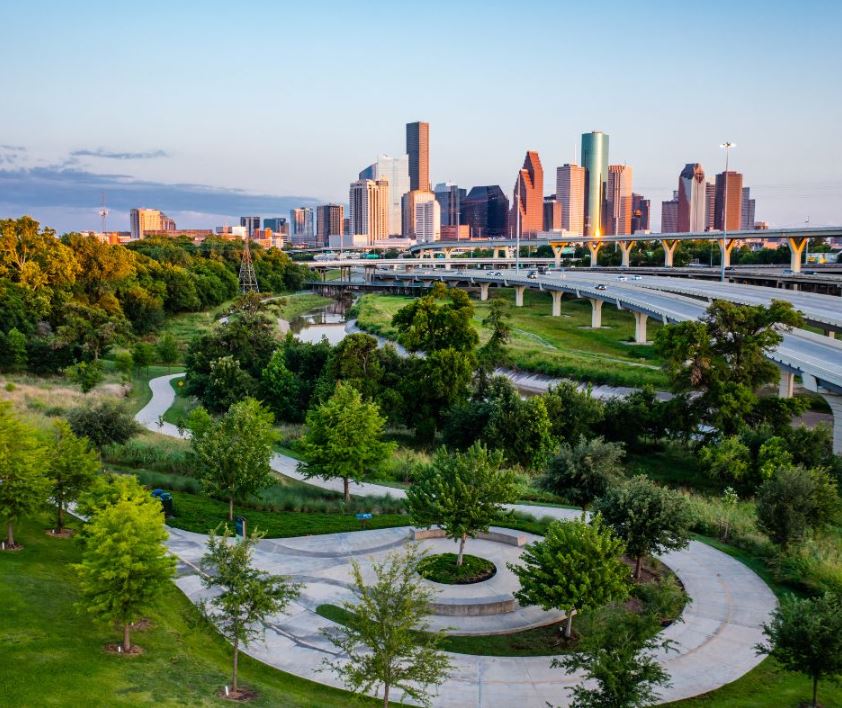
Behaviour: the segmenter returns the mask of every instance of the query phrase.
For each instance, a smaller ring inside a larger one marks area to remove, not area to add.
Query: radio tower
[[[101,219],[101,233],[104,235],[107,229],[107,217],[109,212],[105,204],[105,194],[103,191],[102,195],[101,204],[100,210],[99,208],[98,213]]]
[[[250,251],[250,235],[246,235],[244,241],[244,247],[239,274],[239,282],[241,293],[252,292],[259,292],[258,284],[255,273]]]

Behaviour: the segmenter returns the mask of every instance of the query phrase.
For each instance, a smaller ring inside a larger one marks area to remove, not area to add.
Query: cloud
[[[109,151],[101,148],[95,149],[82,149],[73,151],[69,154],[73,157],[93,157],[120,160],[134,160],[153,159],[169,157],[169,154],[163,150],[158,150],[143,152],[121,152]]]
[[[27,151],[25,147],[20,146],[0,144],[0,165],[17,165],[22,157],[24,157]]]

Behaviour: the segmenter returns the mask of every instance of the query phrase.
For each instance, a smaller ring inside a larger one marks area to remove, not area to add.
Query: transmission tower
[[[259,292],[258,284],[251,256],[249,242],[250,244],[250,236],[246,235],[244,242],[244,247],[239,274],[239,282],[241,293],[252,292]]]
[[[102,193],[101,207],[98,211],[98,215],[100,216],[101,220],[101,233],[105,234],[107,229],[107,217],[110,211],[106,208],[105,199],[105,192]]]

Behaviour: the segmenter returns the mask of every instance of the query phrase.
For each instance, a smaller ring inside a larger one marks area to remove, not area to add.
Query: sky
[[[445,2],[290,0],[87,2],[0,0],[0,218],[30,214],[60,231],[100,228],[97,213],[104,192],[111,229],[128,229],[128,210],[133,206],[164,209],[183,228],[229,224],[240,215],[284,216],[292,206],[347,200],[348,184],[379,155],[404,152],[404,123],[421,119],[430,122],[431,179],[464,185],[500,184],[509,195],[526,150],[538,150],[545,170],[545,194],[554,192],[556,166],[576,159],[582,133],[600,129],[610,135],[610,162],[632,165],[635,191],[652,199],[654,227],[660,223],[660,202],[670,197],[684,163],[700,161],[710,178],[724,167],[723,141],[733,141],[730,167],[742,172],[757,201],[756,218],[777,226],[842,224],[842,42],[842,3],[832,0],[709,2],[702,3],[539,0],[452,0]]]

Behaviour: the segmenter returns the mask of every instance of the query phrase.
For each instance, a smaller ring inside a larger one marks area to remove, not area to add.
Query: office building
[[[755,199],[751,198],[750,193],[750,187],[743,187],[742,192],[741,228],[744,230],[751,230],[755,228]]]
[[[585,168],[584,235],[594,235],[599,236],[605,232],[603,208],[606,194],[608,171],[609,136],[600,131],[582,134],[581,143],[582,166]]]
[[[317,207],[316,214],[316,237],[319,244],[329,245],[329,235],[342,235],[344,215],[344,206],[337,204],[328,204]]]
[[[249,236],[253,236],[261,229],[261,220],[259,216],[247,216],[243,217],[240,217],[240,226],[245,227],[246,232]]]
[[[707,185],[704,171],[699,163],[687,163],[680,173],[678,195],[679,201],[677,227],[678,232],[702,232],[706,230],[707,224]]]
[[[557,168],[556,197],[561,207],[562,230],[577,235],[583,234],[584,228],[585,171],[583,167],[573,164],[566,164]]]
[[[406,152],[408,156],[408,161],[410,185],[410,191],[420,190],[425,191],[430,191],[429,163],[429,124],[425,122],[415,122],[406,124]]]
[[[650,231],[650,216],[651,202],[642,195],[633,193],[632,196],[632,234],[640,232],[645,232]]]
[[[461,203],[461,210],[460,219],[461,223],[469,226],[471,238],[478,238],[504,236],[508,235],[508,221],[509,205],[508,200],[499,185],[473,187]]]
[[[562,214],[561,209],[561,205],[553,194],[549,196],[545,196],[543,204],[543,231],[561,231]]]
[[[288,235],[289,231],[289,226],[286,217],[272,217],[270,218],[264,218],[263,223],[264,227],[269,229],[274,233],[279,234]]]
[[[534,151],[527,151],[523,166],[520,170],[514,186],[514,190],[510,228],[514,234],[516,229],[520,228],[520,234],[525,236],[534,235],[543,230],[543,170],[538,153]]]
[[[460,214],[461,202],[466,195],[466,189],[460,189],[457,185],[450,183],[440,183],[435,186],[434,192],[441,209],[441,226],[457,226],[460,222]]]
[[[674,191],[672,200],[662,202],[661,227],[661,233],[676,233],[678,225],[678,207],[679,201],[678,196],[678,192]]]
[[[440,205],[433,192],[425,191],[417,191],[414,201],[414,219],[413,232],[418,243],[429,243],[441,240],[441,210]]]
[[[370,180],[366,179],[356,181],[351,184],[349,193],[350,211],[350,218],[349,227],[351,236],[364,236],[367,244],[371,245],[376,241],[388,238],[389,224],[389,186],[387,180]]]
[[[705,230],[709,231],[714,228],[715,202],[716,189],[713,183],[708,182],[705,187],[706,191],[706,226]]]
[[[613,235],[626,235],[632,233],[632,184],[633,176],[631,167],[627,165],[609,165],[608,170],[608,175],[606,191],[605,216],[606,226],[605,233]]]
[[[290,241],[294,244],[306,244],[315,243],[314,209],[308,207],[295,208],[290,211]]]
[[[742,209],[743,179],[742,174],[735,171],[728,171],[716,175],[715,189],[716,187],[714,222],[714,229],[727,231],[740,230],[742,223]]]
[[[457,225],[441,225],[441,239],[445,241],[449,241],[466,240],[470,239],[470,227],[466,224]]]
[[[409,163],[407,154],[394,157],[385,154],[379,156],[376,162],[364,169],[359,175],[359,179],[363,180],[368,179],[373,181],[384,180],[388,181],[390,198],[389,205],[389,235],[396,236],[402,234],[402,201],[403,195],[410,191]]]
[[[170,232],[176,230],[176,225],[174,221],[158,209],[135,208],[130,210],[131,238],[134,240],[141,239],[145,237],[146,232]]]

